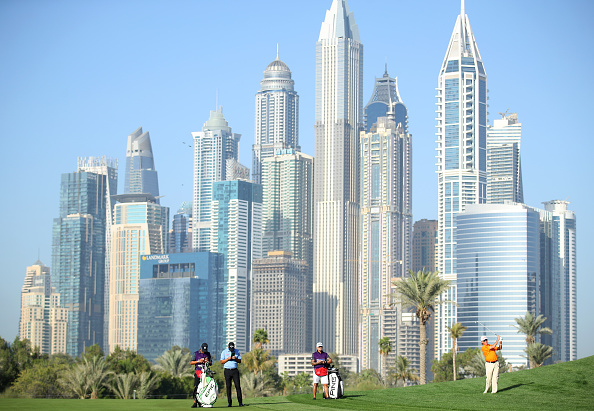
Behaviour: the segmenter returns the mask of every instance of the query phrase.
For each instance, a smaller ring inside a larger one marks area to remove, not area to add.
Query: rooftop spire
[[[465,0],[461,0],[461,16],[464,16],[465,14]]]
[[[279,44],[277,41],[277,49],[276,58],[278,61],[279,57]]]

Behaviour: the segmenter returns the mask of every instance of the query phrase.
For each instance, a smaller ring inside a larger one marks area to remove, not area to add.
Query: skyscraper
[[[397,125],[393,119],[393,113],[389,110],[388,117],[378,117],[370,132],[361,132],[361,266],[360,279],[360,355],[362,369],[372,368],[385,374],[394,357],[389,355],[388,361],[382,361],[378,349],[379,340],[384,337],[390,338],[388,329],[397,330],[397,311],[402,307],[393,305],[396,300],[391,297],[392,281],[396,278],[403,278],[411,263],[412,205],[412,138],[410,134],[406,134],[401,123]],[[393,334],[392,346],[396,348],[399,342]]]
[[[294,81],[291,77],[291,72],[286,64],[279,59],[277,49],[277,58],[269,64],[264,72],[264,77],[261,83],[261,89],[256,93],[255,104],[255,141],[253,148],[252,181],[263,184],[261,172],[262,162],[265,158],[273,156],[276,150],[287,149],[291,148],[300,151],[298,134],[299,108],[299,97],[294,88]]]
[[[523,317],[528,312],[537,313],[538,291],[538,280],[540,276],[539,239],[539,215],[537,211],[522,204],[479,204],[467,206],[465,211],[457,215],[458,245],[458,301],[457,320],[468,328],[458,340],[461,352],[478,346],[481,335],[488,335],[489,339],[494,338],[492,330],[504,338],[504,357],[515,366],[528,365],[524,350],[526,347],[525,336],[517,332],[515,318]]]
[[[436,220],[431,220],[423,219],[415,222],[413,228],[412,251],[412,260],[411,269],[415,272],[423,270],[434,272],[437,271],[437,240],[438,224]]]
[[[386,64],[385,74],[380,78],[375,78],[375,84],[372,96],[364,109],[365,119],[365,131],[370,132],[372,127],[377,121],[378,117],[387,117],[390,111],[397,126],[402,124],[404,134],[408,132],[408,112],[406,107],[402,101],[398,89],[397,79],[389,77]]]
[[[541,280],[540,311],[547,319],[544,325],[552,329],[553,333],[551,336],[546,335],[542,337],[543,342],[553,347],[553,361],[572,361],[577,359],[577,293],[576,218],[575,213],[568,208],[569,201],[553,200],[544,203],[545,210],[540,210],[541,230],[541,268],[542,276]]]
[[[456,263],[457,251],[456,216],[465,210],[467,205],[485,203],[487,187],[486,164],[487,110],[487,77],[479,50],[462,0],[461,12],[457,19],[439,75],[437,91],[437,163],[438,185],[438,253],[439,257],[438,268],[441,277],[452,282],[452,286],[443,298],[456,301],[456,290],[457,268]],[[436,341],[436,353],[439,358],[443,353],[451,349],[451,341],[447,327],[456,322],[456,307],[450,303],[437,308]]]
[[[150,194],[123,194],[113,197],[116,202],[112,227],[111,270],[111,275],[109,287],[109,317],[108,321],[109,335],[109,350],[111,354],[117,345],[122,349],[137,350],[138,312],[138,299],[140,272],[140,255],[163,254],[167,248],[167,242],[169,215],[169,209],[158,204],[155,198]]]
[[[315,210],[314,259],[314,338],[324,342],[326,351],[347,355],[358,355],[358,337],[356,332],[358,325],[358,270],[359,248],[359,132],[362,128],[363,50],[355,20],[346,0],[333,0],[321,28],[316,50],[315,160],[314,195]]]
[[[60,216],[54,220],[52,254],[53,266],[51,282],[60,296],[61,303],[68,311],[68,326],[66,348],[66,353],[73,356],[79,356],[86,347],[96,344],[103,345],[105,271],[107,218],[110,207],[108,196],[117,185],[117,161],[109,159],[88,158],[79,160],[77,172],[63,174],[61,180],[60,203]]]
[[[60,296],[51,285],[50,268],[39,261],[27,268],[24,284],[22,288],[21,299],[19,331],[20,340],[28,339],[33,347],[38,347],[41,354],[66,353],[66,341],[68,314],[68,310],[60,306]]]
[[[494,124],[487,129],[487,203],[498,204],[502,204],[507,201],[512,202],[523,203],[523,192],[520,151],[521,135],[521,123],[518,122],[518,117],[516,113],[506,114],[501,113],[502,118],[494,120]]]
[[[227,180],[227,170],[228,160],[235,160],[228,163],[231,165],[238,160],[238,145],[241,135],[233,132],[223,115],[222,107],[217,106],[216,111],[211,111],[209,120],[205,122],[201,132],[193,132],[194,152],[193,204],[192,219],[193,217],[192,246],[194,251],[210,251],[210,237],[212,186],[214,182]]]
[[[150,137],[149,132],[143,132],[142,127],[140,127],[128,136],[126,158],[125,183],[124,194],[150,194],[156,198],[158,203],[159,192],[158,181],[158,175],[155,167]]]
[[[261,185],[246,181],[235,180],[214,182],[212,186],[212,203],[211,240],[210,252],[222,254],[224,263],[222,284],[223,294],[226,298],[221,303],[224,308],[224,322],[223,327],[217,331],[227,342],[234,341],[240,350],[247,350],[251,342],[251,335],[250,325],[252,261],[262,258],[262,189]]]
[[[172,226],[169,233],[169,253],[186,253],[192,251],[192,206],[191,202],[183,202],[180,208],[173,217]]]

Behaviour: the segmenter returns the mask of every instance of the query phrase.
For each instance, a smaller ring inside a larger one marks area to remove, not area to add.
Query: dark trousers
[[[240,383],[240,377],[239,372],[237,368],[233,369],[224,369],[224,373],[228,403],[230,404],[232,403],[231,390],[231,380],[235,384],[237,396],[238,403],[242,405],[242,393]]]

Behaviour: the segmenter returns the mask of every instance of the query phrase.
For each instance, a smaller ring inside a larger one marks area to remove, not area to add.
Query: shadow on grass
[[[243,404],[247,406],[250,405],[267,405],[286,404],[295,404],[294,402],[288,401],[273,401],[267,402],[263,401],[265,402],[250,402],[250,404]]]
[[[505,391],[510,390],[521,387],[521,386],[525,386],[530,385],[535,383],[533,382],[529,382],[531,383],[521,384],[517,384],[507,387],[498,389],[498,392],[502,392]]]

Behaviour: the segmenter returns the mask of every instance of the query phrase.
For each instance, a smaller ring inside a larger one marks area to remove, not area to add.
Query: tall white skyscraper
[[[361,227],[360,318],[360,363],[362,369],[372,368],[386,375],[387,369],[394,364],[395,353],[383,361],[379,353],[379,342],[381,338],[389,337],[394,348],[400,348],[400,342],[395,331],[399,331],[397,312],[402,307],[393,305],[396,301],[392,296],[392,281],[396,278],[403,278],[406,269],[411,267],[412,201],[412,136],[404,132],[404,127],[400,121],[397,126],[391,111],[388,117],[378,117],[370,132],[361,132]]]
[[[238,159],[238,147],[241,134],[233,133],[223,115],[222,107],[218,106],[215,111],[211,111],[209,120],[205,122],[201,132],[193,132],[194,154],[193,203],[192,216],[193,220],[192,239],[192,247],[194,251],[210,251],[210,235],[212,188],[214,182],[227,180],[227,169],[233,169]]]
[[[521,123],[519,123],[517,113],[502,114],[502,118],[494,120],[493,125],[488,128],[487,135],[487,203],[496,204],[502,204],[507,201],[523,203],[523,193],[520,150],[521,136]]]
[[[543,342],[553,347],[553,361],[571,361],[577,359],[577,297],[576,288],[577,284],[576,241],[576,217],[574,212],[568,209],[569,202],[560,200],[544,202],[545,210],[540,211],[541,227],[541,269],[542,273],[540,303],[540,312],[548,319],[544,325],[550,327],[553,332],[552,336],[542,336]]]
[[[438,246],[438,270],[442,278],[452,281],[452,286],[443,298],[455,301],[457,273],[456,260],[456,214],[465,211],[466,205],[485,203],[487,187],[486,161],[487,111],[487,78],[480,53],[464,8],[464,0],[462,0],[461,12],[457,19],[438,78],[437,97],[437,142],[438,206],[438,225],[439,229]],[[450,303],[437,308],[436,337],[436,354],[439,359],[441,354],[451,349],[451,341],[447,327],[456,322],[456,307]]]
[[[362,128],[363,50],[355,20],[346,0],[333,0],[331,8],[327,11],[316,46],[315,158],[314,197],[315,206],[314,259],[314,339],[324,342],[326,351],[347,355],[358,355],[358,294],[357,290],[359,251],[359,132]]]
[[[299,97],[294,88],[294,81],[291,77],[291,72],[286,64],[279,59],[277,49],[277,58],[269,64],[264,72],[264,77],[261,83],[261,89],[256,93],[255,102],[255,141],[253,148],[252,180],[257,183],[262,184],[262,161],[274,155],[276,150],[288,149],[292,148],[300,152],[298,133],[299,107]]]

